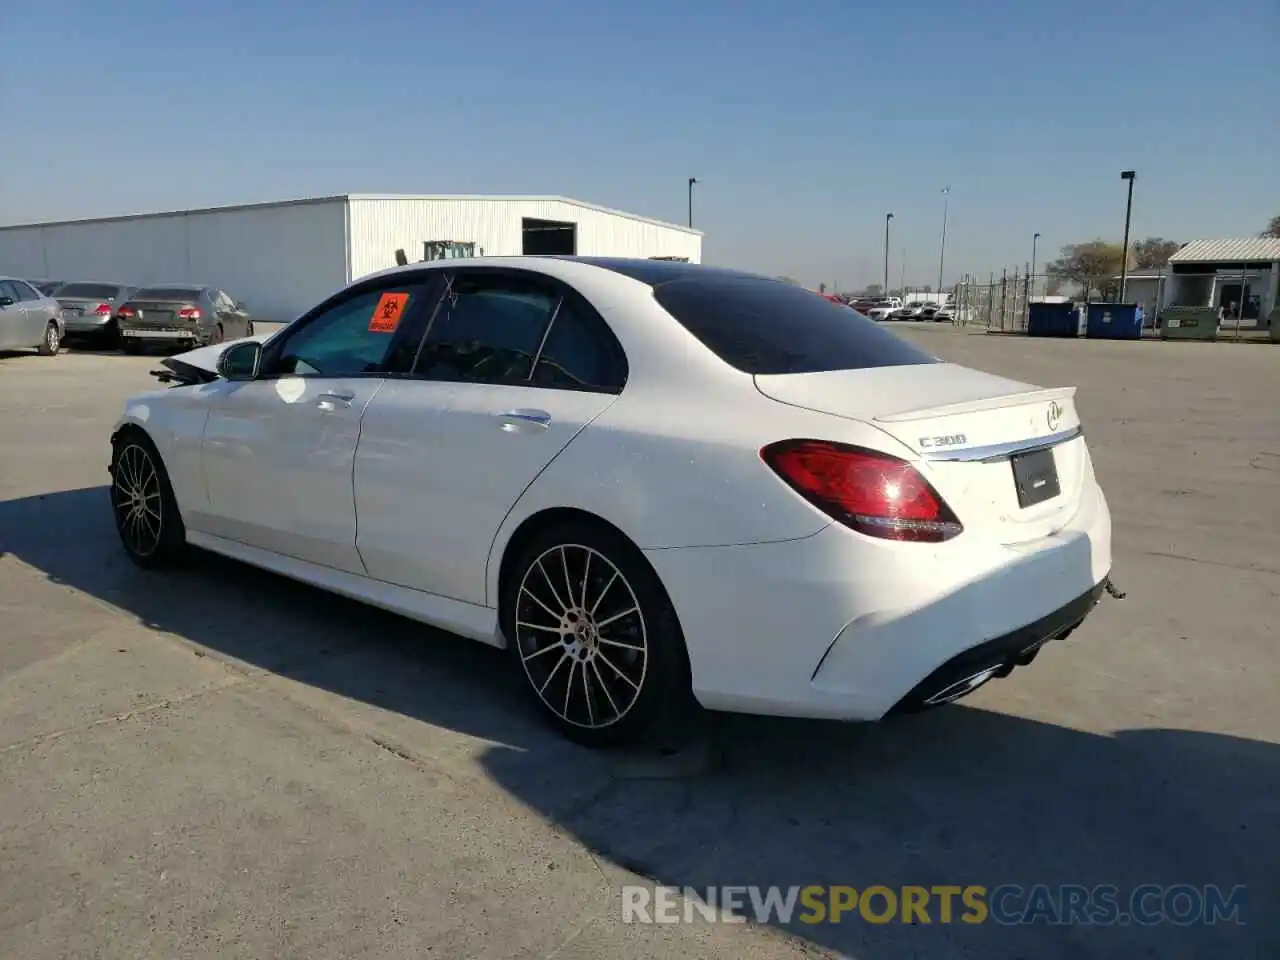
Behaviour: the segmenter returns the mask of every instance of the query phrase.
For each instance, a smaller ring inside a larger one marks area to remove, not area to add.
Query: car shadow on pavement
[[[1267,907],[1280,893],[1280,749],[1275,744],[1195,731],[1144,729],[1102,735],[958,705],[872,727],[712,714],[674,756],[590,752],[564,741],[537,721],[503,653],[215,556],[199,554],[180,572],[143,572],[130,565],[117,544],[104,486],[0,502],[0,549],[58,582],[98,598],[158,630],[183,638],[199,653],[227,658],[437,728],[486,741],[477,759],[484,772],[512,796],[584,844],[595,856],[657,884],[702,889],[719,885],[971,886],[1115,885],[1123,909],[1127,893],[1145,884],[1247,887],[1242,924],[1075,925],[983,923],[943,922],[935,904],[926,923],[874,923],[854,913],[838,924],[774,923],[809,942],[851,957],[1280,957],[1280,927]],[[1014,915],[1030,905],[1024,892],[1004,902]],[[405,748],[405,760],[432,763]]]

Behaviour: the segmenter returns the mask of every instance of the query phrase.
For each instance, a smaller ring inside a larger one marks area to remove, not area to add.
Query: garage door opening
[[[522,251],[524,255],[576,255],[576,224],[571,222],[562,222],[528,218],[522,218]]]

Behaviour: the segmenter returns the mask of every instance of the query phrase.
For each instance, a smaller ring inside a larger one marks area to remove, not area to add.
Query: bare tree
[[[1280,214],[1271,218],[1266,229],[1263,232],[1261,236],[1265,238],[1280,238]]]
[[[1178,242],[1156,237],[1143,240],[1136,243],[1131,250],[1130,269],[1154,269],[1162,267],[1168,263],[1169,259],[1181,247]]]
[[[1087,297],[1094,290],[1101,292],[1106,289],[1120,272],[1122,259],[1122,250],[1120,245],[1097,239],[1086,243],[1067,245],[1062,248],[1060,257],[1046,265],[1046,272],[1050,279],[1079,286]]]

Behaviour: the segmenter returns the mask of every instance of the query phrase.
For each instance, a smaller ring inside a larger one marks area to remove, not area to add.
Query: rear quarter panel
[[[616,403],[582,431],[520,497],[497,533],[489,561],[489,597],[495,599],[501,558],[512,535],[526,519],[545,510],[564,507],[586,510],[619,528],[643,550],[781,542],[809,537],[833,522],[793,492],[763,462],[758,451],[767,444],[792,437],[812,437],[905,452],[881,431],[857,422],[787,406],[760,395],[746,374],[740,380],[721,387],[712,385],[700,394],[677,394],[655,387],[629,386]]]

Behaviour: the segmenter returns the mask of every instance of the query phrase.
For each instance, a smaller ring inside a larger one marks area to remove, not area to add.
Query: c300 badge
[[[1057,431],[1063,415],[1063,410],[1059,403],[1055,401],[1050,403],[1047,412],[1047,424],[1050,431],[1053,432]]]

